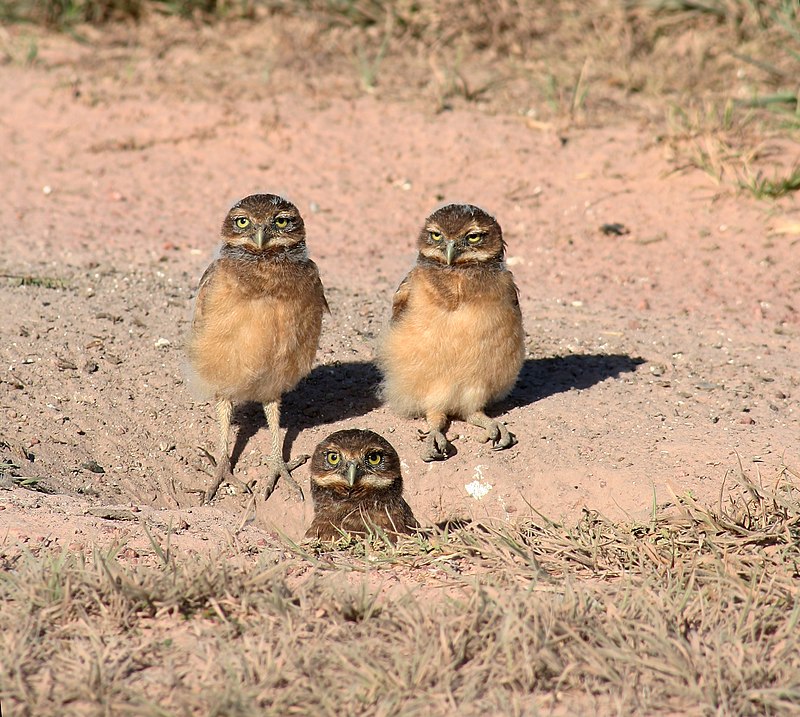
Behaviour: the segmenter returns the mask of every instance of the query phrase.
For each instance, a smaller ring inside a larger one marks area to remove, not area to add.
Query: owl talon
[[[305,463],[309,459],[308,455],[304,454],[297,457],[288,463],[282,460],[270,462],[270,470],[266,477],[266,486],[264,496],[265,500],[269,498],[275,488],[279,478],[285,482],[293,489],[300,501],[304,501],[304,493],[301,487],[292,476],[291,472]]]
[[[483,412],[479,411],[467,417],[467,421],[471,424],[484,429],[486,433],[479,440],[492,443],[492,450],[503,450],[511,447],[518,442],[515,436],[511,433],[503,422],[499,421],[495,421],[490,418]]]
[[[224,483],[228,483],[239,487],[242,492],[252,493],[250,485],[237,478],[233,475],[229,459],[224,459],[218,464],[215,476],[214,482],[205,495],[203,503],[209,505],[216,495],[220,487]]]
[[[503,450],[512,447],[518,443],[516,436],[508,430],[504,423],[500,422],[496,422],[497,432],[491,439],[493,444],[492,450]]]
[[[423,461],[429,462],[445,460],[455,453],[455,448],[447,439],[443,432],[437,431],[430,431],[427,436],[424,449],[421,456]]]
[[[500,429],[496,423],[495,423],[486,429],[486,433],[482,436],[477,439],[482,443],[491,442],[495,447],[501,438],[501,433]]]

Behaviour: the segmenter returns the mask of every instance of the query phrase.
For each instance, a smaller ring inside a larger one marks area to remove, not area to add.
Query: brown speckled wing
[[[391,322],[397,322],[404,312],[408,302],[411,290],[411,286],[412,272],[407,275],[400,284],[393,298],[392,309],[392,313]]]
[[[208,291],[211,283],[217,271],[218,261],[214,261],[207,267],[202,276],[198,285],[197,295],[195,301],[195,307],[193,323],[196,324],[202,317],[203,309]]]
[[[315,275],[316,279],[315,286],[316,294],[321,301],[323,313],[326,312],[330,315],[330,308],[324,293],[324,290],[316,263],[309,259],[307,262]]]

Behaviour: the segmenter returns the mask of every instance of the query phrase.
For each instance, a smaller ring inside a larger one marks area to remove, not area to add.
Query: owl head
[[[274,194],[255,194],[246,197],[235,204],[228,213],[222,225],[221,234],[223,240],[226,244],[241,247],[252,252],[260,252],[277,248],[289,248],[304,244],[306,235],[303,220],[296,206],[288,200]]]
[[[427,218],[418,238],[418,247],[420,256],[434,262],[450,266],[458,266],[491,262],[503,262],[505,247],[501,228],[495,218],[477,206],[466,204],[449,204],[436,210]]]
[[[402,492],[402,483],[400,459],[392,445],[381,436],[369,430],[349,429],[334,432],[318,444],[311,459],[311,476],[312,488],[333,489],[338,493],[351,494],[362,494],[371,491],[391,491]]]

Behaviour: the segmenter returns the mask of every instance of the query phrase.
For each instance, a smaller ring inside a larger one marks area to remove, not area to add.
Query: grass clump
[[[740,180],[740,187],[750,192],[754,196],[759,199],[767,198],[772,199],[780,198],[800,189],[800,166],[795,166],[789,173],[783,176],[765,177],[762,172],[758,172],[755,176],[751,176],[743,180]]]
[[[223,715],[303,714],[530,714],[542,710],[628,714],[791,714],[800,698],[800,490],[788,467],[770,489],[741,476],[715,509],[703,508],[687,495],[646,523],[614,523],[589,510],[572,529],[542,518],[512,527],[470,526],[381,547],[359,545],[323,552],[303,545],[263,552],[257,563],[171,559],[159,568],[123,567],[115,552],[87,556],[60,554],[30,556],[6,567],[0,578],[0,641],[4,656],[0,678],[0,699],[16,714],[114,713]]]

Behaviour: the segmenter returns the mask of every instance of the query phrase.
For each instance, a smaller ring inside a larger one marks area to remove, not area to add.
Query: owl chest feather
[[[441,411],[454,416],[465,416],[506,395],[515,382],[524,358],[524,337],[516,290],[510,273],[501,269],[488,271],[418,267],[409,278],[405,308],[392,327],[382,350],[386,395],[397,411],[410,415],[425,414],[430,411]]]
[[[419,276],[418,286],[409,299],[409,318],[417,324],[421,334],[436,345],[437,356],[443,357],[449,354],[452,360],[465,359],[465,354],[484,352],[487,347],[501,342],[510,335],[515,335],[520,324],[519,309],[516,299],[516,291],[510,276],[507,272],[473,272],[437,270],[428,270]]]
[[[271,400],[295,385],[310,369],[320,335],[321,319],[325,304],[316,268],[312,262],[284,262],[254,263],[244,267],[223,258],[217,262],[207,284],[200,289],[190,353],[193,367],[201,380],[216,394],[235,400]]]
[[[340,492],[315,489],[312,481],[312,491],[314,495],[315,517],[307,533],[307,537],[316,537],[326,540],[337,540],[340,536],[339,531],[357,534],[363,534],[371,531],[375,527],[390,533],[408,533],[419,525],[409,507],[403,499],[399,490],[381,491],[360,491],[344,494]]]

